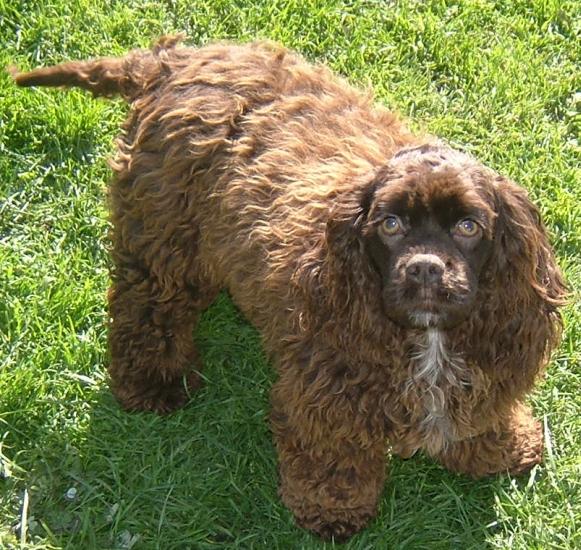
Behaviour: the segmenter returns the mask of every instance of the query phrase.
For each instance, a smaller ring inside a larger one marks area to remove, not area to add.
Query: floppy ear
[[[545,365],[551,352],[558,343],[562,327],[561,318],[557,308],[564,303],[566,288],[537,209],[530,201],[525,190],[505,179],[498,177],[493,184],[493,192],[497,217],[494,238],[494,245],[488,271],[489,281],[480,300],[481,306],[476,312],[475,334],[473,352],[481,363],[486,364],[500,378],[510,380],[510,387],[518,394],[529,390],[537,374]]]
[[[326,239],[329,253],[337,259],[349,260],[362,246],[362,231],[369,212],[376,186],[374,181],[353,193],[346,202],[339,203],[332,211],[326,230]]]
[[[385,166],[364,181],[354,186],[352,191],[347,193],[339,199],[331,213],[326,229],[326,238],[328,261],[341,270],[349,264],[352,271],[355,270],[354,262],[358,264],[365,253],[365,246],[363,240],[363,230],[369,215],[377,188],[385,181],[387,176]]]
[[[379,180],[373,173],[363,178],[346,183],[333,198],[332,205],[328,212],[323,234],[310,253],[303,255],[302,262],[293,275],[294,286],[301,291],[304,304],[299,320],[302,330],[309,331],[313,334],[323,334],[342,349],[353,349],[353,334],[369,333],[378,324],[375,311],[380,300],[378,276],[373,269],[365,249],[363,233]]]
[[[495,187],[495,199],[498,216],[496,225],[494,254],[496,263],[497,275],[503,283],[503,288],[521,301],[539,300],[550,310],[563,304],[566,291],[564,282],[556,261],[537,207],[531,202],[524,189],[503,178],[498,178]]]
[[[334,314],[347,314],[348,310],[369,308],[368,301],[378,301],[377,293],[379,286],[378,276],[370,260],[363,237],[363,233],[371,208],[376,190],[384,180],[384,175],[381,169],[377,174],[370,176],[367,181],[354,186],[353,190],[340,198],[331,213],[326,229],[325,241],[326,245],[326,257],[325,261],[326,281]]]

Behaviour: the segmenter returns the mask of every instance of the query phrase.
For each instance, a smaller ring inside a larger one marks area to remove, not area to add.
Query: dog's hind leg
[[[156,151],[153,142],[146,151],[128,155],[123,148],[120,160],[112,164],[117,174],[110,189],[112,232],[113,283],[109,295],[109,311],[110,315],[109,340],[111,359],[109,370],[113,392],[124,408],[168,413],[186,403],[189,389],[196,389],[201,383],[199,372],[201,366],[193,338],[193,331],[201,312],[212,302],[218,291],[201,273],[198,255],[198,230],[194,212],[187,207],[196,204],[196,197],[186,194],[197,185],[189,185],[187,172],[176,163],[168,164],[166,151]]]
[[[109,294],[109,305],[111,320],[109,331],[109,344],[111,356],[109,371],[113,393],[124,408],[131,410],[150,410],[161,414],[168,413],[184,405],[188,398],[189,391],[197,389],[201,383],[200,373],[201,365],[193,338],[193,332],[201,311],[213,300],[215,293],[206,289],[204,296],[194,287],[168,289],[158,278],[144,272],[134,266],[118,263],[114,271],[114,281]],[[119,261],[120,256],[117,252],[114,256]]]

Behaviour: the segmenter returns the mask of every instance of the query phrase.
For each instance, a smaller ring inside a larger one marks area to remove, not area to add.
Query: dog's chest
[[[419,445],[431,453],[439,453],[448,443],[457,439],[457,429],[451,396],[463,390],[470,385],[470,376],[464,360],[460,355],[450,351],[446,344],[445,336],[438,329],[428,329],[416,343],[411,358],[410,377],[406,384],[405,392],[412,406],[416,435]]]

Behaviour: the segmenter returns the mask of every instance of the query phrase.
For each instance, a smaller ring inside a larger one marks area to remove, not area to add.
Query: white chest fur
[[[464,361],[458,354],[451,353],[446,346],[445,334],[434,328],[428,328],[417,345],[417,351],[413,356],[412,377],[409,384],[420,398],[421,405],[423,409],[420,424],[424,446],[429,453],[436,453],[445,448],[448,443],[456,438],[456,428],[449,409],[449,394],[452,389],[464,386],[469,383],[469,374]]]

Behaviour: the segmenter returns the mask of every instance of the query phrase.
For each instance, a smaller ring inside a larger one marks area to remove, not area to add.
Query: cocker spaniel
[[[300,524],[324,537],[343,539],[362,529],[374,515],[384,482],[388,449],[406,458],[421,449],[453,471],[479,476],[503,472],[519,474],[541,461],[543,432],[523,401],[558,341],[564,284],[538,213],[524,190],[472,158],[433,139],[412,134],[398,117],[324,68],[272,44],[216,44],[197,49],[178,46],[176,37],[166,37],[150,50],[134,50],[124,57],[70,63],[13,75],[20,86],[79,86],[99,95],[121,94],[132,106],[119,141],[110,193],[113,267],[110,296],[110,373],[112,389],[123,408],[167,413],[187,402],[184,379],[191,390],[199,386],[201,364],[191,335],[200,314],[224,287],[260,334],[279,375],[272,392],[271,424],[280,462],[280,495]]]

